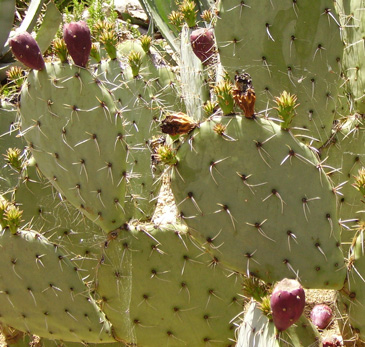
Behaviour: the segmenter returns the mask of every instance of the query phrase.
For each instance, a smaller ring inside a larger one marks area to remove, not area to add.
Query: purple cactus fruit
[[[65,24],[63,30],[63,37],[66,43],[67,49],[73,60],[75,64],[82,67],[86,67],[89,57],[91,49],[92,44],[91,39],[91,34],[89,29],[87,25],[83,20],[78,22],[73,22]]]
[[[205,65],[209,63],[210,59],[216,52],[215,48],[215,44],[214,35],[213,29],[201,28],[193,31],[190,36],[190,40],[192,47],[194,53],[202,62]]]
[[[44,58],[43,60],[42,54],[38,45],[36,41],[30,33],[24,32],[11,39],[10,39],[9,43],[13,53],[16,58],[22,63],[31,69],[40,70],[44,69],[45,65]]]
[[[338,347],[343,346],[342,340],[343,341],[342,337],[338,335],[334,335],[330,337],[325,337],[322,342],[322,346],[325,347]]]
[[[279,331],[283,331],[287,329],[299,319],[303,312],[305,304],[305,294],[304,290],[298,281],[291,279],[286,279],[286,278],[276,284],[272,293],[270,301],[273,320],[274,324]]]
[[[310,315],[311,320],[315,326],[316,325],[319,329],[324,329],[331,323],[333,315],[332,311],[330,307],[324,304],[318,304],[313,307],[313,308]]]

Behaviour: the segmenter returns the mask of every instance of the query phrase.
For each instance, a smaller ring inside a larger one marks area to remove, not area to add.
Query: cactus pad
[[[336,215],[336,206],[330,184],[311,150],[294,139],[289,132],[282,130],[272,122],[259,118],[253,120],[236,116],[212,117],[193,131],[176,153],[178,162],[173,168],[172,188],[178,208],[192,234],[206,250],[216,256],[219,261],[233,271],[254,275],[270,283],[286,278],[298,278],[304,287],[321,288],[341,288],[345,277],[344,260],[340,248],[339,227],[335,221]]]

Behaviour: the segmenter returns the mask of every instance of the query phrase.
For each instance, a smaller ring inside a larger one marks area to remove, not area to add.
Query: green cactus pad
[[[48,242],[41,234],[31,231],[23,231],[19,230],[17,234],[13,235],[5,229],[1,234],[0,239],[2,254],[0,261],[0,302],[0,322],[11,326],[17,329],[51,339],[60,339],[78,342],[113,342],[111,326],[95,302],[89,295],[89,290],[81,279],[82,274],[78,270],[70,261],[67,253],[55,244]]]
[[[86,345],[84,344],[79,343],[75,342],[67,342],[60,340],[55,340],[41,339],[39,346],[37,344],[37,347],[82,347]],[[85,346],[90,347],[119,347],[121,346],[120,342],[110,343],[107,342],[103,343],[89,343]],[[28,345],[24,345],[24,347],[28,347]]]
[[[17,121],[17,111],[16,107],[12,104],[6,101],[0,100],[0,178],[0,189],[1,195],[12,190],[18,181],[18,173],[7,164],[4,156],[9,148],[17,148],[23,151],[25,146],[25,141],[19,136],[19,125]]]
[[[119,140],[124,136],[123,120],[119,112],[115,107],[111,96],[98,80],[88,71],[78,67],[56,63],[48,63],[44,71],[33,71],[29,74],[26,86],[22,89],[20,110],[22,118],[22,131],[42,172],[60,192],[71,203],[90,219],[107,231],[115,229],[124,223],[125,219],[123,207],[125,193],[126,155],[125,145]]]
[[[55,243],[67,250],[73,263],[82,271],[82,276],[87,283],[95,278],[95,268],[100,257],[101,249],[105,236],[104,232],[95,224],[85,217],[74,207],[66,201],[61,201],[58,196],[57,192],[50,184],[48,180],[44,178],[35,165],[34,160],[30,161],[22,174],[22,178],[16,187],[13,195],[13,199],[23,212],[22,217],[24,227],[30,227],[34,230],[39,230],[41,234],[51,242]]]
[[[99,266],[97,292],[103,300],[103,309],[115,328],[115,334],[123,340],[143,346],[205,346],[210,343],[221,346],[233,346],[229,339],[234,338],[234,327],[231,321],[242,311],[242,304],[239,294],[241,290],[240,275],[225,273],[219,264],[216,264],[214,258],[197,247],[191,242],[185,226],[169,226],[159,227],[151,225],[140,225],[136,227],[130,227],[128,231],[122,230],[117,234],[111,233],[105,245],[104,255]]]
[[[336,221],[336,202],[328,180],[311,150],[294,139],[290,132],[282,131],[279,126],[270,121],[260,118],[253,120],[238,116],[212,117],[193,131],[177,152],[178,163],[173,167],[172,188],[178,208],[191,233],[204,248],[231,270],[258,277],[270,283],[286,277],[299,279],[304,287],[317,288],[342,288],[345,276],[344,260],[340,247],[339,227]]]
[[[365,292],[365,280],[364,275],[365,271],[364,236],[364,230],[362,230],[354,241],[353,247],[350,251],[347,282],[341,291],[338,292],[337,299],[337,308],[341,317],[339,321],[340,327],[343,332],[344,340],[350,339],[351,341],[353,336],[356,336],[359,347],[365,343],[365,326],[364,322]]]
[[[351,111],[354,112],[365,113],[365,76],[364,53],[365,21],[365,14],[363,10],[363,0],[353,0],[349,1],[338,0],[334,2],[339,17],[342,30],[342,36],[344,45],[343,62],[343,67],[344,81],[343,85],[345,95],[348,97]]]
[[[303,137],[303,141],[308,143],[312,140],[307,137],[318,139],[313,144],[318,147],[326,140],[330,133],[333,119],[336,112],[336,100],[340,83],[340,64],[343,48],[340,36],[339,26],[332,0],[323,0],[314,2],[286,0],[250,0],[242,2],[241,0],[221,0],[218,9],[219,13],[215,31],[222,64],[233,80],[234,74],[243,70],[251,75],[256,94],[256,112],[262,111],[275,106],[274,97],[279,96],[283,90],[297,95],[299,105],[291,126],[307,129],[298,129],[294,133],[308,136]]]
[[[338,218],[342,227],[341,238],[343,249],[346,255],[352,243],[354,236],[354,230],[359,218],[358,212],[364,208],[364,204],[361,201],[361,194],[353,186],[358,170],[365,166],[365,124],[364,117],[357,115],[347,117],[337,124],[336,129],[326,147],[322,150],[321,157],[327,167],[326,171],[328,171],[330,179],[336,193]]]
[[[237,334],[238,336],[236,347],[288,347],[293,346],[297,347],[320,346],[320,336],[317,330],[306,317],[302,315],[295,325],[294,325],[285,331],[280,333],[275,328],[273,322],[266,317],[261,310],[258,303],[252,300],[247,306],[247,310],[244,315],[243,321],[240,326]]]
[[[158,138],[162,135],[159,122],[165,113],[172,111],[174,107],[180,107],[180,101],[177,93],[175,77],[170,68],[158,61],[158,56],[156,52],[147,54],[142,48],[140,41],[135,41],[125,41],[118,46],[118,53],[121,60],[109,60],[101,63],[97,72],[98,76],[112,92],[117,105],[122,111],[123,117],[127,121],[126,128],[127,135],[123,140],[128,149],[127,156],[127,188],[125,205],[126,219],[137,219],[143,221],[147,221],[151,219],[156,206],[161,184],[160,176],[162,172],[160,164],[150,162],[154,151],[152,142],[153,138]],[[131,51],[138,52],[141,56],[141,66],[138,76],[134,77],[131,69],[127,62],[128,55]]]

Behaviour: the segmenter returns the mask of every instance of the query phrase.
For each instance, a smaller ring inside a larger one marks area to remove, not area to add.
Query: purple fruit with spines
[[[318,304],[313,307],[310,316],[312,323],[318,327],[320,329],[325,329],[331,323],[333,316],[332,310],[328,305],[322,304]]]
[[[25,32],[18,35],[10,40],[10,46],[15,57],[18,60],[29,68],[37,70],[44,70],[45,64],[42,54],[38,45],[36,41],[30,33]]]
[[[66,43],[68,51],[72,58],[75,64],[82,67],[86,67],[89,57],[91,49],[92,44],[91,39],[91,35],[90,30],[87,25],[83,20],[78,22],[71,22],[64,25],[63,32],[63,37]]]
[[[295,280],[285,278],[276,284],[272,293],[270,301],[272,313],[273,320],[274,324],[279,331],[283,331],[287,329],[292,325],[299,319],[303,312],[305,304],[305,293],[303,288],[299,282]]]
[[[190,40],[192,47],[193,51],[197,57],[201,60],[204,65],[206,65],[210,62],[216,51],[215,46],[214,31],[210,28],[200,28],[191,32],[190,36]]]

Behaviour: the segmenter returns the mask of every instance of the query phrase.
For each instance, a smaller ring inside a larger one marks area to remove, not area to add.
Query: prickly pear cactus
[[[22,219],[22,226],[27,227],[31,226],[34,230],[39,230],[42,235],[50,241],[66,249],[73,262],[83,275],[89,281],[93,280],[95,276],[95,269],[99,261],[103,243],[105,236],[101,228],[87,218],[82,216],[78,210],[69,203],[60,199],[56,191],[42,175],[32,159],[31,159],[21,174],[21,178],[13,193],[13,200],[23,210]]]
[[[191,133],[177,152],[177,164],[173,167],[172,188],[181,217],[187,224],[192,234],[206,251],[212,254],[225,266],[232,270],[248,275],[254,275],[270,283],[285,278],[299,278],[304,287],[319,288],[341,288],[345,277],[344,261],[340,246],[339,226],[336,222],[336,206],[330,183],[322,170],[316,157],[309,148],[296,141],[289,132],[282,130],[272,122],[261,118],[253,120],[238,116],[212,117]]]
[[[110,233],[105,243],[104,252],[97,271],[97,283],[96,292],[102,299],[103,310],[113,325],[116,338],[131,343],[143,346],[159,346],[163,345],[176,346],[205,346],[210,343],[226,346],[233,345],[229,340],[234,338],[233,322],[230,321],[242,311],[242,305],[239,294],[241,289],[240,275],[227,273],[214,258],[197,247],[192,243],[185,227],[180,225],[160,227],[144,224],[128,229]]]
[[[161,138],[160,123],[163,115],[171,111],[173,105],[179,104],[180,100],[177,94],[175,77],[170,68],[159,62],[157,53],[151,50],[145,53],[139,40],[125,41],[118,46],[118,52],[120,59],[103,61],[98,67],[97,75],[112,92],[118,108],[122,110],[123,117],[126,122],[126,129],[127,135],[122,140],[127,149],[127,188],[125,206],[126,220],[135,219],[143,221],[150,220],[155,209],[162,181],[160,177],[163,169],[161,166],[151,161],[154,151],[154,141],[165,141]],[[131,52],[135,52],[136,58],[140,63],[138,73],[135,77],[129,62]]]
[[[52,339],[63,339],[76,342],[113,342],[111,326],[95,302],[89,295],[89,289],[81,279],[82,275],[68,257],[68,253],[56,244],[51,243],[39,233],[29,230],[18,230],[17,234],[12,234],[6,229],[1,232],[0,241],[2,252],[2,256],[0,260],[1,312],[0,321],[22,331],[28,332]]]
[[[148,37],[119,42],[113,26],[105,24],[98,51],[91,45],[89,29],[81,22],[85,34],[80,51],[76,33],[68,35],[69,52],[78,66],[68,64],[65,44],[59,43],[61,62],[45,63],[29,35],[37,63],[22,88],[20,97],[21,133],[28,143],[29,153],[18,146],[25,159],[17,169],[8,165],[14,174],[3,188],[0,181],[0,193],[11,191],[0,203],[1,244],[3,252],[0,265],[0,322],[43,337],[43,346],[75,346],[81,343],[147,346],[233,346],[235,326],[242,311],[243,278],[264,280],[267,286],[286,277],[296,279],[306,288],[342,289],[339,301],[340,311],[349,315],[351,333],[363,340],[360,302],[364,285],[361,275],[363,220],[361,199],[355,198],[354,175],[363,166],[363,117],[352,112],[362,110],[362,80],[353,67],[362,63],[357,41],[362,37],[362,26],[344,31],[344,16],[336,17],[332,1],[302,2],[287,0],[219,0],[216,15],[207,13],[209,33],[201,46],[192,33],[197,22],[194,1],[184,0],[177,6],[190,26],[181,25],[179,68],[169,66],[163,57],[175,58],[164,52],[160,53]],[[319,346],[319,337],[314,327],[303,317],[290,327],[276,329],[263,305],[250,301],[238,334],[237,346]],[[140,222],[151,220],[160,191],[162,167],[160,161],[165,161],[180,217],[186,225],[153,225]],[[346,227],[358,237],[351,250],[348,270],[351,276],[344,285],[347,270],[340,243],[352,240],[340,237]],[[356,0],[349,5],[338,2],[344,13],[355,10],[354,21],[363,17],[356,9],[360,1]],[[337,96],[344,82],[340,74],[348,80],[340,103]],[[205,65],[193,54],[199,48],[210,52],[202,52]],[[171,136],[175,142],[161,134],[167,128],[173,129]],[[8,131],[8,120],[3,117],[2,134]],[[11,211],[19,214],[12,225],[9,221]],[[343,38],[348,56],[343,59]],[[179,12],[174,12],[170,19],[179,19]],[[21,56],[28,49],[20,46]],[[202,122],[204,110],[209,118]],[[214,35],[211,27],[217,21]],[[349,56],[358,52],[359,58]]]
[[[109,93],[102,85],[89,71],[75,66],[57,63],[48,63],[43,71],[31,71],[21,94],[20,112],[22,117],[22,131],[42,172],[59,191],[62,195],[85,215],[106,231],[112,230],[124,223],[125,219],[123,208],[125,193],[126,177],[126,149],[122,140],[124,133],[124,122]]]
[[[364,117],[358,114],[343,119],[337,124],[332,136],[325,147],[321,150],[321,157],[327,168],[326,170],[332,183],[334,192],[337,200],[337,214],[341,228],[341,239],[344,252],[347,254],[355,236],[356,228],[359,218],[359,213],[363,208],[364,204],[361,201],[359,192],[354,188],[355,178],[361,168],[365,166],[365,130]]]
[[[332,0],[323,0],[314,2],[285,0],[276,0],[272,1],[260,0],[243,1],[237,0],[225,0],[218,3],[218,18],[215,30],[217,43],[220,54],[220,60],[232,79],[234,74],[243,70],[251,75],[254,85],[257,98],[256,112],[267,110],[275,105],[272,101],[274,96],[278,95],[284,90],[297,95],[299,104],[297,115],[293,121],[292,128],[302,128],[295,131],[297,137],[308,143],[312,141],[317,148],[324,143],[331,131],[332,121],[336,112],[336,100],[340,82],[340,64],[343,50],[340,34],[339,24]]]

